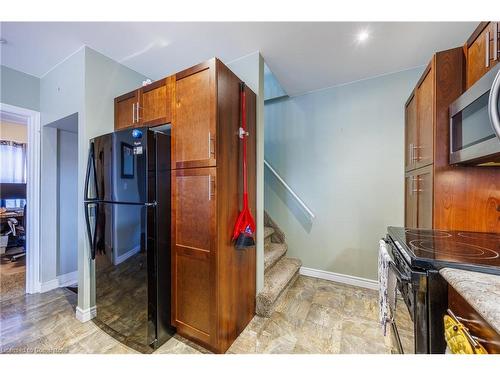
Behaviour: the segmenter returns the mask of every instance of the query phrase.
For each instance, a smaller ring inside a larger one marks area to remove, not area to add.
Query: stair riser
[[[264,303],[257,298],[256,307],[256,314],[263,317],[271,317],[272,314],[276,309],[283,301],[288,291],[298,278],[300,276],[298,269],[293,276],[279,295],[276,299],[272,304],[268,305]]]

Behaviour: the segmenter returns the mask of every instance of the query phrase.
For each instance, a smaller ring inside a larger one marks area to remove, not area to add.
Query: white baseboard
[[[45,282],[41,282],[40,285],[40,293],[44,293],[53,289],[55,289],[59,287],[59,280],[56,278]]]
[[[374,290],[378,290],[378,281],[359,277],[320,270],[305,267],[301,267],[299,271],[301,275],[313,277],[327,280],[350,285],[365,288]]]
[[[77,306],[76,309],[76,319],[78,319],[81,323],[86,322],[92,319],[96,316],[96,306],[91,307],[86,309],[81,309],[81,308]]]
[[[57,276],[57,278],[44,282],[40,283],[40,294],[57,288],[66,286],[76,284],[78,280],[78,271],[72,272]]]
[[[129,250],[123,254],[115,257],[115,265],[117,265],[123,262],[134,255],[139,252],[141,248],[140,245],[137,246]]]
[[[62,287],[70,285],[77,284],[78,280],[78,271],[74,271],[69,273],[68,273],[58,276],[59,287]]]

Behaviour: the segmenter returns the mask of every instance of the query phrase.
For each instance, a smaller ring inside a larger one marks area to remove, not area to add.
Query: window
[[[12,141],[0,140],[0,183],[26,183],[27,165],[26,148],[26,144]],[[25,203],[25,199],[6,199],[1,202],[1,206],[8,207],[23,207]]]

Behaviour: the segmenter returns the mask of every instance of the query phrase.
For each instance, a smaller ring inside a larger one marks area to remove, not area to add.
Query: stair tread
[[[287,250],[287,245],[283,243],[270,243],[265,246],[264,256],[264,260],[265,272],[266,272],[285,254]]]
[[[274,232],[275,231],[274,228],[270,227],[266,227],[268,226],[264,227],[264,239],[265,239],[272,235]]]
[[[261,292],[257,296],[258,303],[268,305],[272,305],[280,295],[282,291],[283,291],[299,270],[302,264],[301,259],[293,258],[283,257],[271,268],[266,272],[264,280],[264,286]]]

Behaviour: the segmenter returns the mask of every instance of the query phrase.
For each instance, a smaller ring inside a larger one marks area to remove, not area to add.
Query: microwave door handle
[[[490,121],[499,141],[500,141],[500,115],[499,111],[500,89],[500,71],[498,71],[491,87],[489,97],[489,101],[488,105]]]

